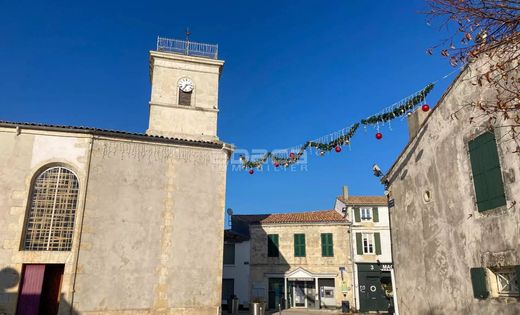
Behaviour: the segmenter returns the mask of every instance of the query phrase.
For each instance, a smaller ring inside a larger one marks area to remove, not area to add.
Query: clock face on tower
[[[178,86],[181,91],[188,93],[192,91],[193,89],[193,83],[191,79],[187,78],[183,78],[178,82]]]

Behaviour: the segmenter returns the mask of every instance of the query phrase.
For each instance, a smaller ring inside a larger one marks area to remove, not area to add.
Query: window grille
[[[24,250],[44,251],[66,251],[71,249],[74,226],[75,215],[79,190],[79,183],[75,174],[66,168],[60,167],[51,167],[40,174],[33,183],[30,207],[27,215],[23,247]]]
[[[498,291],[499,295],[512,296],[519,296],[519,289],[517,279],[517,274],[513,271],[500,271],[496,272]]]

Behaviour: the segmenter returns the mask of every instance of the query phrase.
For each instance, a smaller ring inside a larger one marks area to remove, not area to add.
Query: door
[[[367,274],[362,284],[360,281],[360,311],[387,311],[388,309],[389,303],[382,286],[381,279],[379,275],[373,275]]]
[[[268,291],[268,308],[272,310],[278,310],[279,306],[279,305],[283,308],[285,307],[283,302],[284,292],[284,278],[269,278]]]
[[[17,315],[39,315],[39,310],[40,302],[45,270],[45,265],[41,264],[35,264],[33,265],[24,265],[22,268],[22,274],[19,297],[18,300]]]
[[[294,307],[306,307],[305,283],[305,282],[300,281],[298,281],[294,283]]]
[[[64,270],[64,264],[29,264],[22,267],[22,278],[20,288],[20,293],[18,301],[17,315],[56,315],[58,311],[60,299],[61,284]]]

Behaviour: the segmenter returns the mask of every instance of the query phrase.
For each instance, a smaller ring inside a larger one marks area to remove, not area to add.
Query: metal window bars
[[[75,174],[66,168],[60,167],[51,167],[39,175],[36,179],[32,188],[31,205],[27,216],[23,245],[23,250],[46,251],[64,251],[71,250],[74,225],[79,189],[79,183]]]
[[[202,43],[193,42],[188,40],[183,40],[171,39],[158,36],[157,41],[157,51],[168,52],[187,55],[192,56],[202,57],[214,59],[218,59],[218,45],[214,45]]]

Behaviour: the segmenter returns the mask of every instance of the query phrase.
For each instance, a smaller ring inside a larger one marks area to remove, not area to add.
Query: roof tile
[[[386,196],[349,196],[346,200],[343,196],[339,196],[336,198],[347,205],[378,205],[385,206],[389,203]]]
[[[253,215],[235,215],[234,217],[239,220],[247,222],[251,224],[265,224],[288,223],[310,223],[333,222],[345,222],[345,220],[341,214],[334,210],[325,210],[323,211],[314,211],[294,213],[277,213],[273,214]]]

